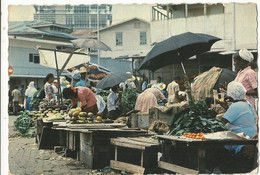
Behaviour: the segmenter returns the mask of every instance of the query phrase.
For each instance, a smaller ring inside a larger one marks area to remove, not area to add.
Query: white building
[[[185,62],[186,69],[189,75],[200,73],[214,66],[218,66],[224,68],[232,69],[232,54],[242,47],[251,50],[257,49],[257,12],[256,5],[252,3],[243,4],[235,3],[229,3],[227,4],[185,4],[151,5],[149,6],[150,14],[145,6],[143,19],[136,18],[131,19],[119,22],[100,30],[100,40],[107,44],[112,48],[112,52],[101,52],[100,57],[108,57],[115,58],[126,55],[132,55],[137,54],[144,55],[151,50],[153,43],[159,42],[172,36],[187,32],[200,33],[208,34],[223,39],[213,44],[211,51],[215,53],[200,56],[196,59]],[[152,74],[149,74],[149,78],[151,79],[157,76],[162,76],[165,83],[172,81],[173,77],[177,75],[181,76],[183,73],[182,68],[178,65],[170,65],[156,71]],[[142,32],[146,32],[146,44],[140,44]],[[118,12],[122,13],[122,19],[128,11],[118,10]],[[144,19],[150,19],[150,21],[144,21]],[[120,17],[118,17],[118,21],[120,21]],[[148,74],[146,71],[146,77]]]
[[[113,52],[107,52],[101,51],[100,53],[100,57],[107,57],[116,58],[122,56],[131,54],[135,54],[146,53],[150,51],[151,47],[150,29],[150,25],[149,22],[137,18],[133,18],[107,27],[99,30],[100,40],[107,44],[107,45],[111,47],[112,51]]]
[[[40,24],[33,22],[9,22],[9,55],[8,62],[9,60],[9,65],[13,67],[14,71],[10,78],[10,88],[12,89],[15,85],[19,86],[23,84],[26,88],[30,81],[35,81],[35,87],[42,87],[45,76],[49,73],[56,75],[56,70],[49,68],[40,65],[40,61],[37,46],[41,46],[43,48],[55,49],[59,49],[67,47],[74,47],[70,41],[71,39],[75,39],[77,38],[66,33],[62,32],[62,30],[66,31],[68,28],[60,25],[54,24]]]

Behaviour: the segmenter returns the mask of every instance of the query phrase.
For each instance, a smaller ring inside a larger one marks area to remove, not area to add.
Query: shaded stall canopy
[[[88,80],[96,82],[102,79],[110,73],[111,71],[99,65],[93,63],[87,62],[88,63],[84,63],[73,67],[69,69],[66,70],[70,73],[72,73],[73,70],[78,69],[78,71],[81,67],[85,67],[88,71],[89,73]]]

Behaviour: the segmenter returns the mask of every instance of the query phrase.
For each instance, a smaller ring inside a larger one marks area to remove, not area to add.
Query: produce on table
[[[130,88],[126,88],[124,92],[123,90],[122,97],[120,105],[120,108],[123,113],[126,113],[134,109],[137,97],[137,94],[135,89]]]
[[[96,120],[98,121],[102,121],[102,117],[101,116],[97,116]]]
[[[39,105],[39,109],[40,109],[55,108],[59,106],[58,101],[57,101],[53,99],[49,101],[46,99],[42,99],[42,100]],[[64,107],[65,106],[68,106],[70,102],[68,101],[70,100],[63,99],[62,103]]]
[[[198,133],[202,132],[205,133],[209,133],[226,130],[224,123],[220,120],[221,119],[216,118],[216,111],[208,108],[205,101],[199,102],[190,101],[188,107],[179,112],[174,115],[173,115],[170,127],[170,131],[166,134],[173,135],[177,135],[181,136],[184,133]]]
[[[183,136],[188,138],[201,140],[205,140],[204,134],[201,132],[199,133],[184,133]]]
[[[17,129],[17,130],[21,136],[28,137],[33,137],[35,134],[35,128],[33,123],[33,119],[28,115],[29,111],[24,111],[16,120],[14,123],[14,124]]]

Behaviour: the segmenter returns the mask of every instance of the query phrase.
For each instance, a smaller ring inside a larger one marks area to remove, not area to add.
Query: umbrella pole
[[[57,56],[56,51],[54,51],[55,58],[56,68],[57,74],[58,88],[58,97],[57,95],[58,102],[59,107],[60,105],[60,92],[61,94],[60,84],[59,71],[58,67]]]
[[[181,65],[184,73],[184,77],[186,86],[186,92],[188,96],[188,99],[191,100],[192,100],[191,89],[191,85],[188,78],[184,65],[182,61],[180,60]]]

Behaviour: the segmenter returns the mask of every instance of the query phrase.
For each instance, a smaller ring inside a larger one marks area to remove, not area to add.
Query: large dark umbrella
[[[100,81],[97,85],[96,87],[100,89],[108,89],[120,83],[124,82],[128,79],[132,77],[132,75],[131,74],[123,73],[112,73],[108,75],[101,80]]]
[[[221,73],[213,89],[217,89],[221,88],[220,84],[226,85],[224,84],[227,83],[228,83],[234,80],[236,76],[236,73],[228,69],[224,68],[223,68]]]
[[[178,35],[174,36],[173,36],[163,41],[156,44],[152,49],[146,56],[140,66],[139,69],[148,69],[154,72],[158,69],[167,65],[179,63],[181,63],[183,68],[184,73],[186,74],[186,72],[183,66],[182,61],[186,60],[192,56],[197,55],[210,50],[211,46],[217,41],[221,39],[219,38],[205,34],[197,34],[189,32]]]

